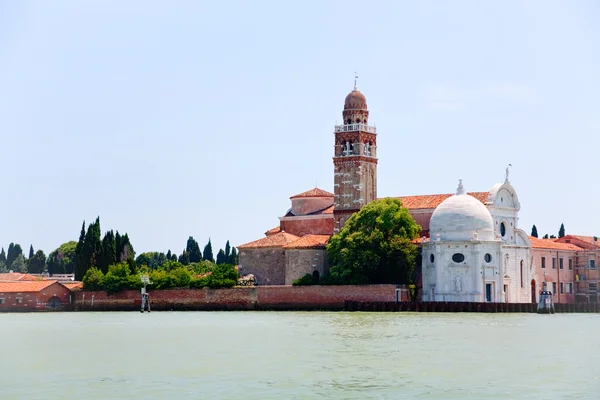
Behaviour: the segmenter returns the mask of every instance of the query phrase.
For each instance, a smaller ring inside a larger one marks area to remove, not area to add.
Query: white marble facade
[[[520,205],[514,189],[509,182],[508,173],[505,182],[494,186],[490,192],[486,204],[467,194],[460,180],[456,194],[443,201],[435,210],[430,221],[430,240],[423,242],[422,287],[422,301],[480,302],[531,302],[531,290],[532,269],[530,253],[531,244],[526,234],[518,228],[518,213]]]

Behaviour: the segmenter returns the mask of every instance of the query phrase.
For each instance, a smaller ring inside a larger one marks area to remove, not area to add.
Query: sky
[[[485,191],[504,179],[506,165],[511,164],[510,178],[521,203],[519,227],[529,233],[535,223],[540,234],[557,234],[561,222],[571,234],[600,235],[598,162],[600,127],[599,97],[600,89],[600,4],[593,0],[409,1],[182,1],[24,1],[0,3],[0,247],[13,242],[50,252],[64,242],[78,239],[82,223],[100,217],[101,229],[127,232],[137,253],[170,249],[179,255],[191,235],[203,246],[211,238],[215,252],[229,239],[233,247],[262,237],[290,207],[290,196],[317,187],[333,192],[333,127],[341,121],[344,98],[352,88],[356,70],[359,89],[367,96],[371,122],[378,131],[378,197],[455,192],[459,177],[468,191]]]

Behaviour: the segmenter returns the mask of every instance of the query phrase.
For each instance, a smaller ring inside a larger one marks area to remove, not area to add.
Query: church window
[[[546,268],[546,259],[545,257],[541,257],[541,268]]]
[[[453,253],[452,260],[456,263],[460,263],[464,261],[465,260],[465,256],[461,253],[455,253],[454,255]]]
[[[573,261],[572,259],[568,259],[568,269],[571,270],[573,269]]]
[[[524,262],[522,259],[520,262],[520,275],[521,287],[524,287],[523,272],[523,266]]]
[[[492,259],[492,258],[491,254],[487,253],[486,255],[485,253],[484,259],[486,263],[490,263]]]
[[[500,232],[502,237],[504,237],[506,234],[506,227],[504,222],[503,221],[500,225]]]
[[[435,258],[434,254],[430,254],[430,262],[433,263],[434,263],[435,259]]]
[[[559,269],[563,269],[564,262],[562,261],[565,259],[561,258],[559,260]]]

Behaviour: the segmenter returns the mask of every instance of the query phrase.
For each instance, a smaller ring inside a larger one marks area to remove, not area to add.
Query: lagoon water
[[[600,314],[535,315],[529,314],[474,314],[302,312],[159,312],[131,313],[53,313],[0,315],[0,339],[2,346],[0,369],[0,399],[7,399],[341,399],[600,399]]]

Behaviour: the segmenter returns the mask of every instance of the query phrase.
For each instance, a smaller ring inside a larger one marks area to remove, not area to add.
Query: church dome
[[[355,88],[354,90],[347,95],[345,99],[344,110],[356,109],[363,110],[367,109],[366,97],[359,91]]]
[[[465,193],[461,180],[456,194],[446,199],[437,207],[432,215],[430,222],[430,234],[431,240],[436,240],[438,233],[441,240],[448,241],[465,241],[472,240],[476,237],[480,240],[495,240],[494,228],[492,216],[486,206],[479,200]]]

